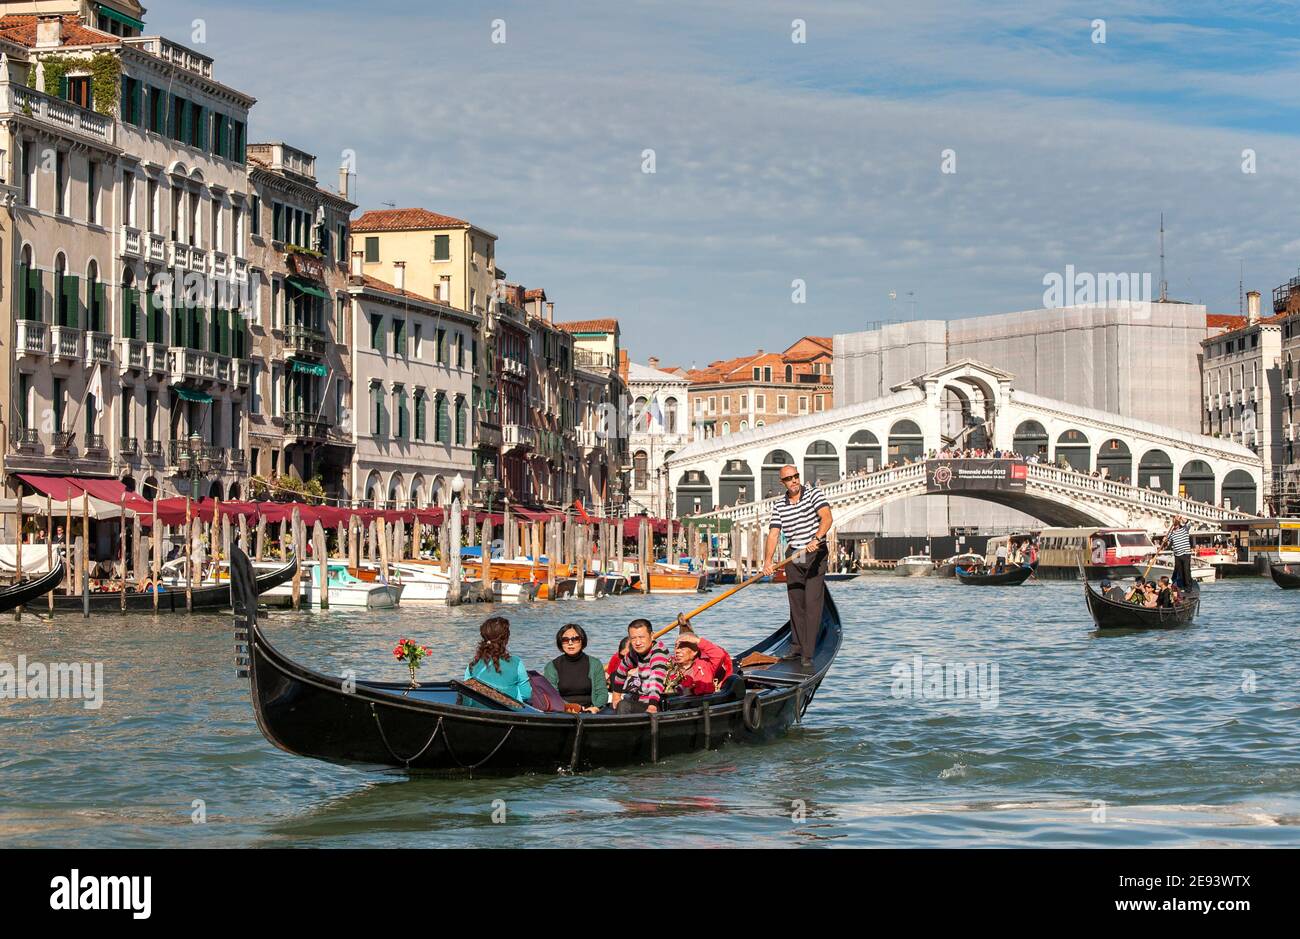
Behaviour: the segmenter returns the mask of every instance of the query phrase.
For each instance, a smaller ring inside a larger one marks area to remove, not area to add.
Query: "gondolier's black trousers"
[[[821,623],[825,590],[824,583],[828,554],[824,546],[810,558],[790,563],[787,567],[787,592],[790,608],[792,629],[791,636],[791,653],[803,657],[812,658],[816,650],[816,643]]]
[[[1191,554],[1174,555],[1174,565],[1172,583],[1181,589],[1187,589],[1192,583],[1191,565]]]

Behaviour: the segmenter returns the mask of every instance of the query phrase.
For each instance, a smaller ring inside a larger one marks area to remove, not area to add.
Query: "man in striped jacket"
[[[1180,589],[1185,590],[1189,588],[1192,582],[1191,563],[1192,549],[1190,539],[1190,526],[1187,520],[1181,516],[1176,516],[1170,531],[1166,539],[1171,549],[1174,561],[1173,574],[1173,584]]]
[[[791,638],[789,659],[797,659],[804,668],[812,666],[821,622],[824,598],[824,578],[827,561],[825,537],[833,523],[831,509],[822,491],[815,485],[801,485],[798,469],[793,464],[782,467],[779,478],[786,490],[784,498],[777,502],[770,522],[764,556],[764,573],[771,574],[774,568],[773,555],[780,536],[785,535],[788,556],[802,550],[805,556],[787,565],[787,593],[791,614]]]
[[[611,701],[617,713],[654,713],[659,710],[671,659],[664,643],[654,640],[651,622],[637,618],[628,625],[629,648],[626,654],[622,656],[611,680]]]

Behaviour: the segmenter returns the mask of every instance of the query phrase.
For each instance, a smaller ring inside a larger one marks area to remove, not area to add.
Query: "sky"
[[[396,2],[156,0],[147,6],[147,28],[214,57],[214,77],[259,98],[250,118],[250,141],[281,140],[316,154],[319,181],[333,187],[345,151],[357,154],[353,198],[362,209],[417,206],[469,220],[498,236],[496,261],[513,282],[546,289],[560,320],[616,317],[631,359],[687,367],[893,320],[960,317],[1043,307],[1044,277],[1065,272],[1150,273],[1159,292],[1159,218],[1164,212],[1168,295],[1229,314],[1239,309],[1239,278],[1265,295],[1300,271],[1300,113],[1300,18],[1296,3],[1137,2],[1117,5],[1013,0],[1004,3],[789,0]]]

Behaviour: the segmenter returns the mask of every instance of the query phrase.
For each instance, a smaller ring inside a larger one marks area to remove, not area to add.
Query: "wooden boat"
[[[1029,565],[1020,565],[1012,567],[1008,567],[998,574],[988,570],[968,570],[962,567],[956,567],[956,575],[959,581],[964,584],[983,586],[1016,586],[1024,583],[1033,573],[1033,568]]]
[[[231,588],[230,583],[201,583],[192,589],[191,609],[204,611],[229,609],[231,605]],[[292,557],[285,565],[256,576],[255,589],[259,597],[291,580],[297,563]],[[163,584],[158,593],[158,612],[185,612],[187,606],[184,584]],[[122,594],[116,591],[108,592],[92,591],[89,595],[90,612],[117,612],[122,610]],[[126,612],[153,612],[153,593],[146,591],[134,591],[128,588],[125,596]],[[82,613],[84,599],[79,595],[56,594],[54,610],[59,613]]]
[[[43,597],[57,587],[63,580],[65,569],[64,561],[60,558],[52,570],[34,579],[19,582],[0,590],[0,612],[8,612]]]
[[[951,556],[936,566],[934,572],[934,576],[947,577],[955,577],[957,568],[962,567],[971,569],[984,563],[984,556],[973,552],[967,552]]]
[[[577,577],[561,577],[557,575],[555,586],[555,600],[575,596]],[[537,584],[536,599],[541,600],[547,600],[551,599],[548,581],[544,580]]]
[[[458,681],[420,683],[347,680],[298,664],[269,643],[259,624],[247,558],[235,551],[235,574],[237,663],[249,681],[253,710],[259,729],[272,744],[292,754],[339,764],[456,774],[472,771],[497,774],[570,770],[653,763],[676,755],[719,748],[728,741],[763,743],[777,737],[801,720],[834,660],[842,642],[841,618],[828,594],[812,666],[803,668],[790,660],[740,669],[719,691],[709,696],[668,698],[663,713],[627,715],[543,712],[522,704],[517,709],[498,704]],[[752,653],[778,658],[790,650],[789,622],[760,643],[733,658],[738,664]]]
[[[1085,578],[1083,586],[1089,611],[1098,629],[1167,629],[1191,624],[1199,610],[1200,596],[1199,589],[1194,586],[1187,592],[1182,603],[1170,608],[1151,608],[1109,599],[1093,589]]]
[[[861,572],[829,572],[824,575],[825,582],[832,582],[849,581],[857,578],[861,576]]]
[[[649,584],[651,594],[689,594],[705,591],[708,586],[708,574],[703,571],[698,572],[663,570],[652,569],[648,573]],[[629,578],[630,589],[637,592],[643,592],[639,575],[634,575]]]
[[[1277,586],[1283,589],[1295,589],[1300,588],[1300,571],[1296,571],[1294,565],[1269,563],[1270,575]]]

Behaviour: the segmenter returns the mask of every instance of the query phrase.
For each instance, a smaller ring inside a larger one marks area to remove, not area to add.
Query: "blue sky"
[[[497,260],[515,282],[546,289],[562,319],[616,316],[633,359],[688,365],[787,345],[801,335],[853,331],[870,321],[1004,312],[1042,306],[1043,275],[1064,270],[1159,273],[1157,225],[1164,210],[1169,294],[1227,313],[1238,309],[1238,270],[1266,296],[1300,267],[1299,29],[1297,3],[1133,3],[1110,7],[1028,0],[995,4],[808,0],[424,3],[155,2],[146,15],[149,28],[214,56],[216,77],[257,97],[249,138],[285,141],[316,153],[321,181],[333,186],[342,151],[357,151],[356,199],[365,210],[389,201],[467,218],[498,235]],[[645,148],[655,149],[656,174],[640,172]],[[795,18],[806,21],[807,42],[790,42]],[[506,43],[490,42],[495,18],[506,21]],[[807,303],[791,303],[793,280],[805,281]],[[195,18],[206,23],[206,44],[190,41]],[[956,152],[956,173],[940,172],[945,149]],[[1096,18],[1105,19],[1106,43],[1092,42]],[[1241,172],[1246,149],[1255,152],[1256,173]]]

